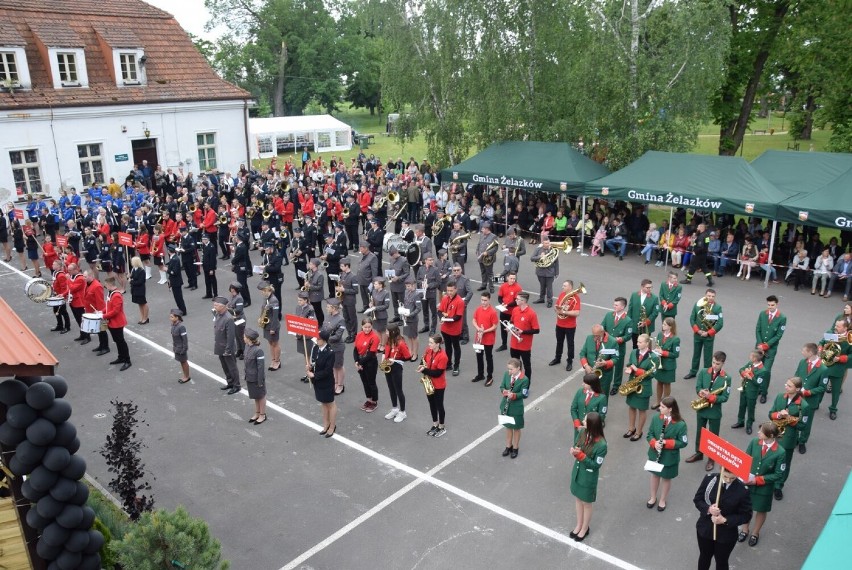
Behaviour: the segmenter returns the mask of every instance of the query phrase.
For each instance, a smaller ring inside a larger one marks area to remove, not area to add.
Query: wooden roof
[[[32,376],[43,375],[53,375],[55,368],[58,364],[58,360],[33,332],[26,325],[2,297],[0,297],[0,354],[0,377],[18,375]]]
[[[0,46],[24,45],[33,89],[0,93],[0,111],[33,108],[103,105],[145,104],[190,101],[247,100],[252,98],[250,93],[221,79],[194,46],[189,36],[171,15],[139,0],[0,0]],[[38,42],[47,47],[83,47],[89,83],[87,88],[54,88],[50,73],[50,64],[38,46]],[[118,87],[115,82],[111,49],[128,47],[143,48],[146,58],[147,85],[135,87]]]

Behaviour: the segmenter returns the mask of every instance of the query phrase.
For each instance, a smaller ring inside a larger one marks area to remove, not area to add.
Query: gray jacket
[[[171,333],[173,341],[173,350],[176,355],[187,354],[188,350],[188,341],[187,332],[185,326],[181,321],[171,326]]]
[[[341,352],[345,350],[345,345],[343,341],[346,331],[346,327],[344,317],[339,313],[333,316],[330,312],[326,317],[320,330],[327,330],[330,334],[328,343],[333,352]]]
[[[381,320],[386,320],[388,316],[387,312],[390,305],[390,296],[389,292],[383,289],[381,291],[375,289],[372,293],[373,306],[377,308],[372,314],[374,319]]]
[[[389,284],[389,290],[394,293],[401,293],[405,291],[405,281],[408,277],[410,273],[410,267],[406,259],[401,254],[395,259],[391,258],[390,267],[395,273],[396,281],[391,281]]]
[[[378,263],[378,259],[374,253],[368,251],[367,255],[363,256],[359,264],[357,274],[357,281],[360,287],[368,287],[379,274]]]
[[[425,278],[427,283],[426,285],[425,298],[429,299],[436,298],[437,294],[437,288],[441,285],[440,272],[437,267],[433,266],[428,268],[426,266],[422,266],[417,273],[417,287],[421,289]]]
[[[262,349],[259,345],[247,344],[244,351],[245,379],[246,383],[255,383],[263,387],[265,383],[265,370],[266,372],[265,357]]]
[[[311,303],[318,302],[322,302],[324,298],[324,271],[318,270],[311,273],[309,284],[310,287],[309,292],[309,300]]]
[[[555,278],[559,273],[559,259],[557,255],[556,261],[548,267],[540,268],[542,267],[536,267],[535,272],[538,277]],[[545,254],[543,246],[538,246],[530,259],[534,263],[540,260]]]
[[[218,312],[214,318],[214,355],[221,356],[233,356],[236,351],[236,346],[235,327],[233,317],[226,311],[220,315]]]

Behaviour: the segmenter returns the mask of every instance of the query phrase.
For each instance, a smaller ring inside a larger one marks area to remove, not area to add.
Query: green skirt
[[[665,466],[661,472],[657,474],[660,478],[664,479],[669,480],[676,478],[678,474],[678,462],[672,465]]]
[[[523,429],[524,425],[524,413],[516,414],[507,414],[515,420],[515,424],[501,424],[506,428],[510,429],[517,430]]]
[[[629,407],[639,410],[648,410],[650,406],[649,403],[651,394],[645,392],[649,392],[646,387],[641,395],[634,393],[629,394],[626,398],[626,402]]]
[[[655,379],[661,383],[665,383],[667,384],[674,383],[676,379],[676,369],[668,370],[662,370],[658,369],[655,373]]]
[[[775,487],[771,485],[765,486],[770,489],[770,492],[764,493],[760,491],[760,487],[754,486],[749,486],[753,512],[767,513],[771,511],[773,499],[772,489]]]
[[[597,487],[589,487],[580,485],[572,479],[570,490],[571,490],[571,494],[581,501],[588,503],[594,503],[596,500]]]

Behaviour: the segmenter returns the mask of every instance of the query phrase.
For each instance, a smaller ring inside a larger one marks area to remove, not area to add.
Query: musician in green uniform
[[[846,320],[841,318],[836,320],[833,334],[837,335],[838,341],[828,341],[824,338],[820,343],[820,355],[828,369],[828,376],[831,398],[831,403],[829,407],[829,416],[831,420],[835,420],[844,377],[850,363],[852,352],[852,345]]]
[[[704,369],[710,368],[711,355],[713,355],[714,341],[716,335],[722,330],[723,324],[722,306],[716,303],[716,291],[708,287],[703,298],[699,300],[693,308],[690,317],[690,323],[693,333],[693,355],[690,369],[684,379],[695,378],[699,368],[702,352],[703,352]]]
[[[628,406],[629,422],[629,428],[623,437],[628,438],[632,441],[637,441],[644,435],[644,426],[652,390],[654,373],[659,366],[657,355],[650,350],[651,341],[648,334],[641,334],[637,341],[638,347],[631,352],[629,362],[623,372],[630,376],[619,392],[627,396],[626,402]]]
[[[700,451],[700,439],[701,429],[706,426],[714,435],[719,435],[722,415],[722,404],[728,400],[730,394],[731,378],[722,368],[726,360],[726,353],[718,351],[713,354],[712,364],[709,368],[700,370],[696,382],[696,391],[700,401],[697,405],[693,403],[697,418],[696,425],[695,454],[686,459],[687,464],[703,460],[703,455]],[[713,470],[715,463],[712,459],[708,459],[705,469],[709,472]]]
[[[661,400],[671,394],[671,386],[676,380],[676,366],[680,351],[680,340],[677,334],[677,326],[673,317],[665,317],[662,322],[661,329],[657,336],[657,345],[654,351],[660,359],[660,365],[655,373],[656,385],[656,404],[651,407],[658,410]]]
[[[640,287],[640,291],[632,293],[629,300],[627,313],[631,320],[635,325],[632,334],[633,349],[637,349],[637,341],[639,334],[649,334],[653,339],[655,328],[655,322],[656,318],[659,313],[659,298],[652,293],[652,281],[649,279],[642,279]]]
[[[614,339],[617,344],[618,350],[618,356],[614,369],[619,370],[625,361],[626,345],[625,343],[627,339],[632,338],[633,328],[633,323],[626,311],[627,300],[623,297],[618,297],[614,299],[612,312],[606,314],[601,323],[608,335]],[[621,374],[614,374],[613,383],[609,393],[611,395],[615,395],[621,383]]]
[[[766,379],[759,387],[760,402],[765,403],[767,399],[769,379],[779,343],[785,331],[787,322],[786,315],[781,314],[778,308],[778,299],[775,295],[771,295],[766,298],[767,304],[767,310],[760,313],[755,327],[756,347],[764,352],[763,364],[766,371]]]
[[[685,448],[688,442],[688,431],[686,423],[681,416],[677,402],[673,397],[667,396],[660,402],[660,413],[653,415],[647,437],[650,447],[648,451],[648,459],[662,465],[663,469],[658,472],[651,471],[650,490],[650,498],[646,504],[647,508],[653,508],[656,504],[658,512],[663,512],[666,508],[672,480],[678,475],[680,456],[680,449]]]
[[[742,383],[738,390],[740,392],[739,401],[738,418],[736,423],[731,426],[732,429],[746,428],[746,434],[752,434],[752,427],[755,417],[755,406],[762,386],[768,383],[770,375],[763,361],[763,351],[759,348],[751,351],[749,362],[738,370]]]
[[[809,407],[810,419],[799,431],[798,442],[798,451],[802,454],[806,453],[806,446],[812,427],[816,411],[819,407],[828,383],[828,368],[818,356],[818,346],[814,343],[806,343],[802,349],[802,357],[794,374],[802,380],[801,393]]]
[[[587,374],[592,374],[599,369],[601,376],[601,394],[608,396],[617,360],[618,351],[616,342],[604,329],[603,325],[593,325],[592,334],[588,335],[579,353],[580,362]]]
[[[602,419],[596,412],[590,412],[586,417],[584,422],[585,428],[580,434],[577,443],[569,449],[575,461],[572,471],[570,489],[575,498],[577,517],[576,525],[569,536],[579,542],[583,541],[590,532],[589,525],[593,510],[593,505],[596,499],[599,472],[607,452],[607,443],[604,435]]]
[[[670,317],[675,318],[678,310],[678,305],[681,299],[682,291],[682,287],[678,282],[678,273],[675,271],[669,271],[666,282],[661,284],[659,292],[660,317],[663,319]]]
[[[607,411],[608,398],[606,394],[601,392],[601,380],[596,374],[588,373],[583,376],[583,384],[582,388],[578,389],[571,404],[571,413],[574,429],[574,442],[576,444],[579,433],[583,425],[583,420],[589,412],[596,412],[601,416],[601,420],[605,423],[605,419]]]
[[[738,542],[744,542],[748,537],[748,545],[754,547],[758,542],[761,529],[766,519],[767,513],[771,511],[775,483],[781,478],[786,470],[784,449],[780,446],[777,440],[779,431],[777,426],[772,422],[765,422],[759,427],[758,437],[751,440],[745,452],[752,457],[750,476],[745,483],[750,492],[755,525],[752,533],[748,522],[741,527],[738,536]]]
[[[775,483],[774,500],[783,500],[783,488],[790,472],[792,459],[797,443],[800,431],[809,423],[810,415],[810,408],[801,393],[802,379],[798,377],[791,377],[785,383],[784,392],[776,396],[768,416],[779,428],[779,444],[785,451],[785,468],[780,478]]]
[[[513,459],[518,456],[519,444],[522,430],[524,426],[524,399],[528,397],[529,379],[522,373],[520,360],[511,357],[507,364],[507,370],[504,374],[500,388],[502,397],[499,412],[502,415],[511,417],[514,421],[513,423],[504,423],[503,425],[506,429],[506,447],[502,453],[503,458],[510,455]]]

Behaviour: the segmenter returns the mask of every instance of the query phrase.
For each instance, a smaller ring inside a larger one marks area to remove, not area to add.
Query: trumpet
[[[741,392],[743,391],[748,382],[754,378],[753,363],[749,363],[748,365],[740,374],[742,378],[742,382],[737,390]]]
[[[197,204],[193,202],[189,207],[188,210],[191,214],[192,213],[196,212],[198,208]]]
[[[505,321],[501,320],[500,322],[501,326],[518,341],[522,339],[518,328],[509,321]]]
[[[262,216],[265,221],[268,221],[272,215],[272,210],[266,209],[262,211]]]
[[[343,208],[342,213],[343,217],[349,217],[350,210],[348,206],[347,206]]]
[[[228,218],[226,214],[221,214],[218,220],[218,224],[220,225],[224,225],[228,223]]]

